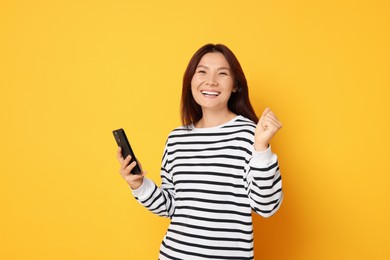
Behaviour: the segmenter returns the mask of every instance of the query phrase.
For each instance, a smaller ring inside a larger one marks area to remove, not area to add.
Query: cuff
[[[256,151],[253,147],[252,156],[252,160],[256,161],[256,163],[266,164],[267,165],[275,160],[276,155],[272,153],[271,146],[270,146],[264,151],[260,151],[262,152]]]
[[[145,198],[145,197],[148,198],[151,194],[155,185],[153,181],[145,177],[144,177],[142,185],[138,188],[134,190],[132,189],[131,189],[134,196],[140,199]]]

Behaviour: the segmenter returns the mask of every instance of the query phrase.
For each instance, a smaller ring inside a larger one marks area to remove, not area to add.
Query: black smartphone
[[[115,138],[117,144],[122,150],[122,154],[123,158],[125,158],[129,155],[132,157],[129,164],[133,162],[133,161],[137,161],[137,163],[135,167],[133,169],[131,173],[134,174],[140,174],[141,172],[141,170],[138,164],[138,162],[128,140],[124,130],[122,129],[118,129],[113,131],[113,134]]]

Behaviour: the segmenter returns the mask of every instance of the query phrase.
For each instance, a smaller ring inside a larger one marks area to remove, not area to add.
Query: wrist
[[[254,145],[255,150],[259,152],[261,152],[267,150],[269,146],[269,144],[264,144],[266,145],[262,144],[256,143]]]
[[[142,186],[143,182],[143,178],[139,179],[141,180],[134,181],[129,183],[129,185],[132,190],[136,190]]]

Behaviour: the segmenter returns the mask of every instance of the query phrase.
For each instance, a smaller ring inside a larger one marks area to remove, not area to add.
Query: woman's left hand
[[[257,125],[255,132],[255,141],[254,146],[256,151],[265,151],[268,147],[269,143],[272,138],[276,133],[282,126],[282,125],[270,108],[266,108],[263,113]]]

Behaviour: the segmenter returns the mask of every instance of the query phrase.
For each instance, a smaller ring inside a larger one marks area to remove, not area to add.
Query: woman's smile
[[[207,90],[202,90],[201,92],[204,96],[209,97],[216,97],[220,95],[221,93],[217,91]]]
[[[223,54],[216,52],[211,52],[204,55],[200,61],[193,76],[191,83],[192,94],[197,104],[201,106],[203,110],[228,110],[228,101],[233,91],[235,91],[234,86],[234,81],[229,64]]]

